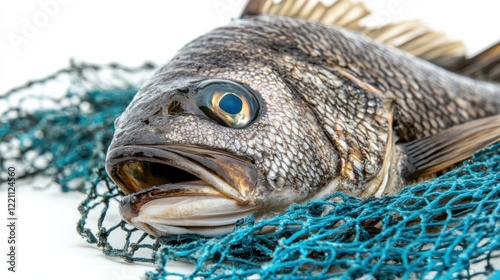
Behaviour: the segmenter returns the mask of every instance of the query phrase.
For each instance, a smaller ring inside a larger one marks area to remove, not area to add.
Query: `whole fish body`
[[[238,219],[252,214],[261,219],[283,210],[292,203],[299,203],[338,191],[361,197],[394,194],[411,181],[427,177],[469,157],[475,152],[498,140],[500,133],[500,85],[492,80],[498,80],[499,51],[492,48],[478,58],[484,67],[476,71],[491,81],[484,81],[457,74],[398,49],[382,44],[363,34],[341,27],[293,17],[248,12],[245,16],[194,40],[183,48],[145,84],[115,124],[115,135],[107,156],[107,172],[126,195],[121,202],[120,211],[126,221],[154,235],[192,233],[216,235],[230,231]],[[462,65],[469,63],[466,71],[478,66],[477,61],[464,59]],[[261,5],[263,1],[250,1],[249,7]],[[292,6],[302,1],[284,1]]]

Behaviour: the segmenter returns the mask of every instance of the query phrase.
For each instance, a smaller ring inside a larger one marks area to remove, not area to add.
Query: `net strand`
[[[131,262],[156,263],[156,270],[146,272],[147,279],[164,279],[173,276],[189,279],[236,279],[252,277],[271,279],[279,277],[298,279],[357,278],[372,277],[376,279],[415,278],[465,279],[500,276],[500,144],[496,144],[477,153],[457,168],[431,181],[408,186],[398,195],[376,199],[360,199],[339,193],[300,205],[292,205],[285,213],[264,221],[257,221],[251,216],[239,221],[234,232],[220,237],[208,238],[192,235],[171,236],[157,239],[121,221],[117,212],[119,199],[123,194],[109,178],[104,169],[106,150],[112,137],[114,120],[126,107],[137,90],[152,73],[154,66],[149,64],[136,68],[128,68],[115,64],[104,66],[74,63],[71,67],[48,77],[12,90],[0,97],[0,164],[2,168],[14,165],[21,166],[21,178],[50,177],[64,192],[77,191],[85,193],[86,197],[78,207],[81,217],[77,224],[77,230],[81,237],[100,248],[104,254]],[[171,261],[191,262],[195,268],[191,274],[184,275],[169,269]]]

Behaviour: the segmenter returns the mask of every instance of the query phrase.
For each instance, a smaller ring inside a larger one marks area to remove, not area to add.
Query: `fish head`
[[[239,50],[232,53],[226,49],[212,48],[211,52],[191,51],[199,46],[190,44],[176,57],[153,76],[136,95],[131,103],[115,123],[115,135],[108,150],[106,168],[109,175],[126,195],[121,202],[120,211],[126,221],[147,232],[157,236],[172,234],[194,233],[210,236],[218,235],[231,231],[238,220],[250,215],[264,217],[285,209],[292,203],[304,201],[333,179],[337,172],[338,154],[329,141],[313,112],[284,81],[278,72],[257,56],[258,52],[252,55]],[[206,40],[201,40],[205,50],[210,49],[206,44]]]

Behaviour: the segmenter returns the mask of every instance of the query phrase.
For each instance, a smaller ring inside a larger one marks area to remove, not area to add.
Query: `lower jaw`
[[[149,224],[138,222],[140,223],[134,223],[135,226],[146,232],[150,234],[158,237],[162,237],[172,235],[191,234],[200,235],[208,237],[213,237],[222,235],[233,231],[235,227],[235,224],[230,225],[207,228],[191,227],[182,227],[174,226],[163,224],[147,223]]]
[[[254,207],[250,206],[244,206],[229,198],[213,196],[177,196],[175,197],[169,197],[153,199],[141,205],[134,214],[127,212],[134,208],[123,204],[120,207],[120,212],[126,221],[142,230],[158,237],[169,235],[188,234],[197,234],[205,236],[216,236],[231,232],[234,228],[237,221],[254,213]]]

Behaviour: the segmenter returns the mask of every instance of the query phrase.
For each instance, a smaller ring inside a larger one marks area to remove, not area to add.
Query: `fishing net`
[[[251,217],[239,221],[234,232],[220,237],[206,238],[193,235],[174,236],[158,239],[148,235],[121,221],[117,213],[117,205],[122,193],[111,181],[103,168],[106,149],[112,137],[114,120],[127,105],[140,85],[151,75],[154,67],[149,64],[136,68],[127,68],[117,65],[96,66],[79,64],[48,77],[13,90],[0,97],[0,164],[3,171],[9,166],[19,166],[20,177],[50,177],[64,192],[73,191],[85,192],[87,198],[78,206],[82,217],[77,223],[78,233],[87,241],[102,249],[104,254],[133,262],[156,262],[157,270],[145,272],[148,279],[163,279],[171,276],[210,279],[269,278],[283,277],[296,279],[355,278],[393,279],[398,278],[433,278],[450,279],[500,277],[500,143],[479,152],[456,169],[433,180],[406,187],[400,194],[380,199],[357,199],[337,192],[324,199],[311,201],[303,205],[292,205],[284,214],[258,223]],[[185,261],[195,265],[191,275],[183,275],[170,271],[168,264],[172,261]],[[261,232],[265,227],[274,229]]]

